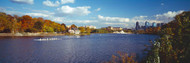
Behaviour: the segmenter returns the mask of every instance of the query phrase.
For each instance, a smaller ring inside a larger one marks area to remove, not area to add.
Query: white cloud
[[[125,22],[129,22],[129,18],[125,18],[117,17],[106,17],[99,15],[98,14],[98,19],[105,21],[114,21]]]
[[[88,13],[92,13],[88,10],[92,7],[88,6],[78,7],[71,7],[67,5],[68,6],[63,6],[59,8],[57,8],[56,16],[84,16],[90,14]]]
[[[147,22],[154,23],[152,22],[158,23],[162,23],[162,21],[157,20],[153,18],[151,18],[147,16],[136,16],[132,18],[131,21],[134,22],[138,22],[136,21],[143,23],[144,25],[144,22],[149,21]]]
[[[76,0],[61,0],[61,4],[72,3],[76,2],[74,1]]]
[[[56,7],[60,5],[59,1],[57,1],[54,3],[48,0],[44,1],[43,0],[43,4],[50,7]]]
[[[107,23],[102,23],[107,26],[120,27],[128,27],[130,26],[126,23],[117,23],[105,22]]]
[[[28,4],[33,4],[34,2],[34,0],[9,0],[15,3],[19,3]]]
[[[160,20],[166,23],[174,19],[175,16],[182,13],[183,12],[185,11],[181,10],[179,11],[168,11],[167,13],[159,14],[158,14],[154,16],[156,19],[156,20]]]
[[[54,12],[50,12],[46,10],[30,10],[33,12],[37,13],[41,13],[50,15],[54,15],[55,13]]]
[[[75,0],[62,0],[53,2],[49,0],[45,0],[47,1],[43,1],[43,5],[51,7],[56,7],[60,5],[60,4],[73,3],[74,3]]]
[[[37,10],[27,9],[31,12],[27,13],[25,13],[25,15],[29,15],[33,17],[40,17],[49,18],[54,16],[54,12],[50,12],[46,10]]]
[[[101,9],[102,8],[98,8],[94,11],[100,11]]]
[[[185,11],[181,10],[179,11],[175,12],[177,11],[168,11],[167,13],[159,14],[155,15],[155,17],[160,18],[166,17],[167,18],[172,18],[176,16],[176,15],[181,13]]]
[[[0,12],[3,12],[7,14],[13,15],[17,15],[22,16],[24,14],[22,12],[14,11],[7,10],[6,8],[0,7]]]
[[[149,16],[136,16],[131,19],[136,20],[142,20],[143,18],[143,20],[147,18]]]
[[[54,21],[58,22],[63,23],[65,19],[64,17],[56,17],[52,16],[47,18],[52,19],[50,20]]]
[[[161,3],[162,7],[164,4],[165,3]]]
[[[90,23],[99,22],[96,20],[67,20],[63,22],[68,23],[81,23],[85,24]]]
[[[110,23],[107,22],[103,24],[110,25],[125,25],[125,23]]]
[[[25,13],[25,15],[28,15],[38,17],[49,17],[49,15],[41,13]]]
[[[25,13],[25,15],[29,15],[33,17],[43,17],[43,18],[51,20],[56,22],[63,23],[65,19],[65,17],[57,17],[53,15],[55,13],[51,12],[50,12],[46,10],[31,10],[35,13]],[[44,11],[44,12],[43,13],[43,11]]]

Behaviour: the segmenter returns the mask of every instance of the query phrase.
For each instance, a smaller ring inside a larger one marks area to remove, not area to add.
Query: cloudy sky
[[[159,23],[162,22],[166,23],[173,19],[174,16],[185,11],[189,11],[190,9],[190,0],[0,0],[1,4],[0,5],[0,12],[4,12],[8,14],[15,15],[15,14],[20,16],[25,15],[29,15],[33,17],[44,17],[42,18],[47,19],[60,23],[64,23],[67,25],[76,24],[74,25],[80,26],[91,25],[95,26],[99,28],[102,27],[111,26],[118,27],[131,28],[135,26],[135,22],[138,21],[140,22],[140,25],[144,25],[145,20],[146,21]]]

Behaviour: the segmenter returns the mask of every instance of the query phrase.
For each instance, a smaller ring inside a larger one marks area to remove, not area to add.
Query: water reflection
[[[152,40],[158,36],[152,35],[138,35],[132,34],[128,35],[114,34],[91,34],[93,35],[85,36],[65,36],[45,37],[16,37],[12,38],[12,37],[1,38],[0,41],[0,63],[16,63],[14,62],[21,63],[31,63],[29,62],[36,63],[72,63],[76,62],[79,63],[100,63],[100,62],[109,60],[113,54],[117,54],[117,51],[120,51],[130,53],[137,53],[137,55],[141,58],[142,54],[143,55],[142,51],[145,47],[144,48],[144,44],[148,44],[148,42],[150,39]],[[33,39],[39,39],[41,38],[56,38],[61,40],[36,41]]]

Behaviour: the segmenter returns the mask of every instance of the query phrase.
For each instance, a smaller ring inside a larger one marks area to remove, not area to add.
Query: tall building
[[[140,26],[138,20],[136,23],[136,27],[135,28],[136,30],[140,29]]]
[[[157,23],[157,27],[161,27],[161,23]]]
[[[156,27],[157,25],[154,21],[152,24],[152,27]]]
[[[163,24],[165,23],[161,23],[161,26],[165,25]]]
[[[149,22],[146,21],[145,24],[145,28],[146,30],[149,26]]]

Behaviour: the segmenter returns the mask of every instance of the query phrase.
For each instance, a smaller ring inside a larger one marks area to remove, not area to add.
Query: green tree
[[[86,31],[87,33],[91,33],[91,29],[88,27],[87,26]]]
[[[42,32],[42,30],[44,23],[43,21],[38,21],[34,23],[34,27],[36,30],[36,32]]]
[[[183,12],[182,14],[176,15],[175,20],[172,21],[168,23],[161,27],[161,30],[160,39],[157,40],[158,43],[160,43],[160,47],[157,47],[152,49],[149,53],[147,62],[152,62],[154,61],[153,58],[157,58],[152,54],[150,53],[157,53],[154,50],[158,49],[159,51],[157,57],[160,57],[160,62],[163,63],[189,63],[190,53],[189,55],[190,51],[190,41],[189,43],[190,39],[189,40],[190,36],[190,19],[189,21],[190,15],[190,11],[186,11],[188,12]],[[157,46],[155,45],[153,45],[153,47]]]
[[[82,34],[83,33],[86,32],[85,29],[85,27],[82,27],[82,26],[78,28]]]

